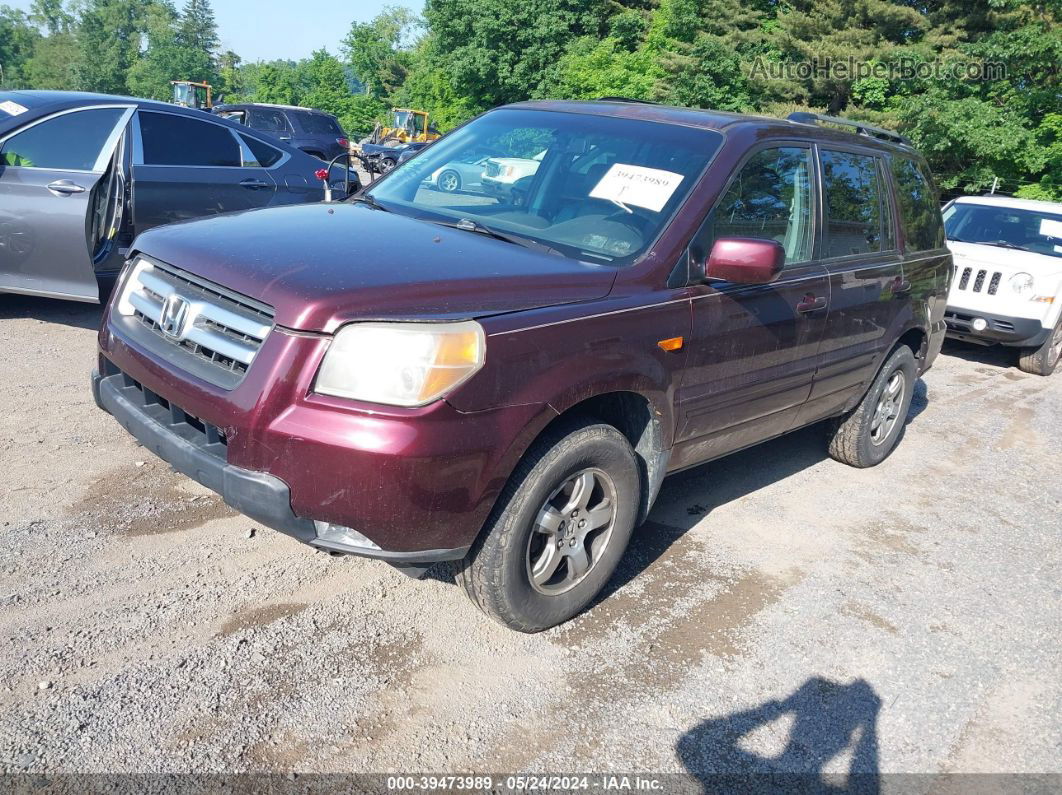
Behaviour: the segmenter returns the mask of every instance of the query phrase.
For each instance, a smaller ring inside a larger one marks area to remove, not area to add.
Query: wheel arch
[[[642,487],[639,499],[638,524],[644,522],[654,502],[666,473],[670,453],[664,417],[647,395],[636,391],[623,389],[602,391],[581,399],[567,401],[560,406],[549,404],[556,414],[527,443],[513,461],[508,477],[538,441],[553,432],[557,427],[581,418],[591,419],[613,426],[625,436],[634,450]]]

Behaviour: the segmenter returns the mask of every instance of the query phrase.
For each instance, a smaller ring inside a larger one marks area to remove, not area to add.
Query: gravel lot
[[[210,493],[162,465],[92,404],[88,385],[99,307],[0,294],[0,388],[0,670],[0,764],[6,772],[217,771],[677,772],[709,781],[713,773],[751,770],[1062,773],[1062,566],[1062,374],[1049,379],[1021,374],[1006,353],[951,345],[920,385],[910,423],[897,452],[879,468],[859,472],[827,459],[821,429],[813,428],[669,479],[648,524],[640,529],[607,598],[568,625],[533,637],[514,634],[485,620],[441,570],[418,584],[381,563],[326,556],[235,514]]]

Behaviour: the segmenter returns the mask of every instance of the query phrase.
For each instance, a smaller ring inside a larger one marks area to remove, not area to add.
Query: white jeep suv
[[[1024,371],[1046,376],[1055,370],[1062,355],[1062,204],[997,196],[960,197],[943,208],[948,248],[953,252],[955,269],[949,295],[946,317],[949,336],[986,345],[999,344],[1020,348],[1019,366]]]

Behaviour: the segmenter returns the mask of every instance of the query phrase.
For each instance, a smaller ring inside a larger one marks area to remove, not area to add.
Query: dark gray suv
[[[99,301],[98,278],[106,280],[120,269],[132,239],[142,232],[158,225],[227,212],[323,200],[323,185],[315,175],[322,163],[305,153],[229,121],[199,111],[147,100],[74,92],[0,91],[0,292],[14,292],[89,301]],[[332,188],[343,188],[347,169],[335,168]]]
[[[221,116],[277,138],[283,142],[318,158],[328,161],[349,150],[349,142],[345,133],[335,117],[323,111],[293,106],[267,104],[245,103],[216,105],[213,109],[214,113]]]

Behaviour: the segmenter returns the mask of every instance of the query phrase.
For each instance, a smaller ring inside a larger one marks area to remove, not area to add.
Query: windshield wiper
[[[505,242],[533,250],[558,256],[565,256],[561,251],[534,239],[499,231],[471,219],[464,218],[453,222],[449,221],[433,220],[432,223],[447,227],[480,234]]]
[[[998,241],[976,241],[976,244],[985,245],[1015,250],[1030,251],[1026,248],[1015,244],[1000,240]]]
[[[381,204],[370,194],[363,194],[357,195],[350,199],[350,203],[362,203],[371,208],[371,209],[380,210],[386,212],[390,212],[390,210]]]

